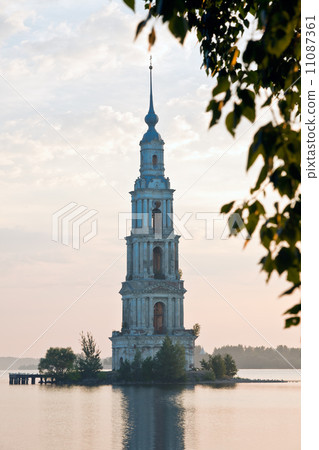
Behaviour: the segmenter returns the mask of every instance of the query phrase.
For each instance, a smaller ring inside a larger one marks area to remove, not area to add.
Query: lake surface
[[[0,380],[0,450],[127,450],[263,450],[300,450],[300,383],[239,384],[233,387],[215,388],[211,386],[182,387],[178,386],[163,387],[143,386],[59,387],[47,385],[9,385],[7,373]],[[278,379],[299,379],[297,372],[288,370],[241,370],[238,375],[249,378]]]

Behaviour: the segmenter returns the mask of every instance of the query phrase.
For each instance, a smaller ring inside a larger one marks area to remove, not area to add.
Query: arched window
[[[161,302],[157,302],[154,306],[154,333],[157,334],[161,334],[165,332],[164,323],[164,304]]]
[[[155,247],[153,250],[153,266],[154,278],[163,278],[162,269],[162,251],[160,247]]]
[[[157,164],[157,160],[158,161],[157,155],[153,155],[152,158],[152,164],[154,168]]]

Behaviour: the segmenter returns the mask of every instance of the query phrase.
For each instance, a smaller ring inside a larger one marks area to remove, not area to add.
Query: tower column
[[[163,228],[166,228],[167,226],[167,215],[166,202],[168,201],[164,200],[163,203]]]
[[[135,229],[136,227],[136,201],[134,200],[132,200],[132,229]]]
[[[148,228],[148,215],[147,213],[148,211],[147,207],[148,201],[149,200],[145,199],[143,201],[143,228],[146,229]]]
[[[176,277],[178,277],[178,268],[179,270],[178,263],[178,244],[176,240],[174,243],[174,272]]]
[[[150,254],[150,242],[147,242],[147,257],[146,255],[147,261],[147,271],[149,277],[151,273]]]
[[[138,249],[139,244],[138,242],[134,242],[133,245],[133,275],[134,277],[138,275],[138,266],[139,260]]]
[[[147,242],[143,242],[143,275],[146,276],[147,276],[148,272],[148,261]]]
[[[132,299],[133,305],[133,326],[136,330],[137,324],[137,298],[133,298],[135,299]]]
[[[149,327],[152,331],[153,327],[153,299],[151,296],[149,299]]]
[[[132,244],[129,242],[127,242],[127,277],[131,277],[132,275],[132,265],[133,261],[132,254]]]
[[[169,297],[167,306],[168,312],[168,318],[167,325],[168,331],[171,331],[174,325],[173,322],[173,304],[172,299],[173,298]]]
[[[164,273],[165,275],[169,275],[169,244],[166,240],[164,246]]]
[[[139,273],[142,277],[144,269],[143,266],[143,259],[144,255],[143,248],[143,242],[139,242]]]
[[[137,328],[140,328],[142,325],[142,315],[141,304],[141,300],[139,297],[137,300],[136,298],[137,306]]]
[[[175,298],[175,327],[178,328],[179,328],[179,299],[177,298]]]
[[[144,330],[146,324],[145,323],[145,299],[144,297],[140,299],[141,305],[141,326]]]
[[[171,201],[169,200],[167,200],[167,226],[170,227],[172,226],[171,211]]]
[[[153,262],[153,249],[151,243],[149,246],[149,264],[150,276],[153,277],[154,277]]]
[[[172,268],[173,261],[173,257],[172,242],[169,242],[168,247],[169,245],[169,269],[168,267],[169,274],[172,274],[173,273]]]
[[[137,201],[137,211],[138,215],[137,224],[137,228],[141,228],[142,224],[142,220],[141,216],[142,212],[142,201],[143,200],[139,199]]]
[[[150,231],[152,227],[152,201],[150,200],[148,200],[148,224]]]
[[[180,327],[183,328],[184,328],[184,306],[183,301],[184,300],[180,299]]]

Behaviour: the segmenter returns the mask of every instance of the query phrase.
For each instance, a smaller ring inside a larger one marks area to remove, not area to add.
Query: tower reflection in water
[[[181,450],[185,448],[185,410],[182,403],[182,391],[186,388],[182,387],[177,387],[131,386],[120,386],[112,389],[118,389],[122,392],[121,409],[123,427],[122,450],[161,450],[168,449]]]

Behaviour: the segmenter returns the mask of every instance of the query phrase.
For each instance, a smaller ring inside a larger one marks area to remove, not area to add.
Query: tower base
[[[122,361],[128,360],[131,364],[134,359],[136,351],[140,350],[143,360],[149,357],[153,358],[160,349],[166,335],[162,334],[158,335],[139,335],[125,334],[114,330],[110,339],[112,342],[112,370],[119,370]],[[196,337],[194,335],[192,330],[180,330],[168,335],[173,344],[180,343],[185,349],[185,356],[186,362],[185,369],[190,370],[194,365],[194,344]]]

